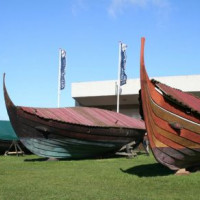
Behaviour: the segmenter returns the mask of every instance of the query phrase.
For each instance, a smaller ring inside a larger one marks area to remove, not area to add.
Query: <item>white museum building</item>
[[[84,82],[72,83],[72,87],[71,94],[72,97],[75,101],[75,105],[78,106],[96,107],[110,110],[115,111],[117,110],[117,80],[112,80],[110,81]],[[128,79],[126,84],[121,87],[120,103],[119,112],[133,117],[140,118],[139,110],[139,106],[138,95],[140,88],[140,78],[136,79]],[[184,92],[192,93],[194,95],[200,98],[200,75],[189,75],[185,76],[179,76],[157,77],[152,77],[162,83],[166,84],[174,88],[182,90]]]

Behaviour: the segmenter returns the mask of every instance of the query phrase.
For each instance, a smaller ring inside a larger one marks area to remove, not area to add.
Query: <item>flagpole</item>
[[[58,73],[58,90],[57,105],[58,109],[60,106],[60,96],[61,92],[60,88],[60,84],[61,70],[61,47],[59,50],[59,58]]]
[[[120,97],[120,80],[121,66],[121,52],[122,44],[120,40],[119,45],[119,56],[118,71],[118,76],[117,91],[117,113],[119,113],[119,109]]]

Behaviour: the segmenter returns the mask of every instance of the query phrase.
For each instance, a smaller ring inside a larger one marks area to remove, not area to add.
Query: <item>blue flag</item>
[[[126,85],[127,77],[127,76],[125,72],[126,60],[126,51],[127,45],[122,43],[121,44],[121,56],[120,71],[120,86],[124,85],[125,83]]]
[[[66,51],[65,50],[61,50],[61,56],[60,60],[61,58],[60,64],[61,62],[60,75],[60,90],[63,90],[65,87],[65,75],[66,61]]]

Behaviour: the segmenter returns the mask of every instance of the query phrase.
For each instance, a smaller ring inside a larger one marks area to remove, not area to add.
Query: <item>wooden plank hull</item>
[[[20,107],[13,104],[8,95],[4,81],[4,95],[7,109],[10,120],[13,127],[17,135],[26,148],[38,156],[60,158],[85,158],[105,155],[107,153],[115,152],[123,146],[128,143],[135,141],[135,147],[141,142],[146,131],[143,123],[143,128],[135,128],[115,126],[86,126],[82,124],[69,123],[62,121],[44,118],[27,111],[31,109],[23,109]],[[132,118],[128,119],[132,121]],[[45,113],[47,113],[48,109]]]
[[[42,138],[41,139],[37,138],[38,139],[30,138],[24,138],[20,140],[22,141],[24,145],[28,147],[30,151],[39,156],[45,157],[64,158],[86,158],[99,156],[114,152],[120,148],[120,146],[121,145],[110,142],[98,142],[86,141],[74,139],[67,138],[63,139],[53,139],[49,140]]]
[[[200,165],[200,117],[196,111],[187,113],[181,106],[174,102],[169,100],[157,86],[156,88],[155,82],[150,81],[145,69],[144,60],[144,45],[145,39],[142,37],[141,54],[140,64],[141,84],[141,97],[143,113],[144,118],[152,151],[157,161],[168,167],[173,170],[177,170],[181,168],[187,168],[194,167]]]
[[[66,158],[82,158],[93,157],[103,155],[114,152],[121,148],[124,145],[132,141],[140,142],[142,138],[143,132],[132,130],[125,130],[128,131],[130,136],[123,137],[124,133],[122,131],[117,133],[116,130],[111,130],[105,128],[99,129],[100,128],[83,127],[74,125],[51,123],[41,120],[40,122],[36,121],[31,121],[35,119],[30,119],[22,118],[18,117],[18,122],[14,121],[13,125],[16,126],[16,131],[21,142],[32,152],[37,155],[45,157]],[[43,127],[47,131],[42,131],[41,127]]]

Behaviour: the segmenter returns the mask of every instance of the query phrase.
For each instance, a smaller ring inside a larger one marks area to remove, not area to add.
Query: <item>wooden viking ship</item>
[[[122,114],[102,109],[85,107],[59,108],[35,108],[31,107],[15,106],[8,95],[5,85],[5,74],[4,76],[4,96],[8,114],[12,125],[17,135],[26,148],[36,155],[44,157],[61,158],[85,158],[98,156],[102,156],[108,153],[115,152],[128,143],[135,141],[133,148],[141,142],[146,131],[144,123],[142,120],[135,119]]]
[[[157,161],[164,165],[173,170],[186,169],[184,170],[190,169],[196,167],[200,165],[200,99],[192,95],[173,88],[159,82],[155,80],[150,81],[147,73],[145,68],[144,59],[144,48],[145,38],[141,38],[141,43],[140,70],[141,86],[141,94],[142,114],[144,118],[150,143],[151,148],[154,155]]]

